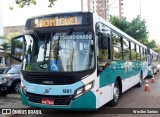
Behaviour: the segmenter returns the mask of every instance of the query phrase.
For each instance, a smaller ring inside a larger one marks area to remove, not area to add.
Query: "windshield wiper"
[[[57,42],[58,46],[56,54],[56,62],[57,62],[59,54],[59,50],[61,49],[61,45],[65,42],[66,43],[68,41],[63,38],[61,41],[61,44],[60,42],[60,38],[58,38],[58,44]],[[65,35],[63,36],[71,35],[73,31],[73,27],[70,27],[67,31]]]
[[[70,27],[67,31],[65,35],[63,36],[71,35],[73,31],[73,27]],[[59,44],[59,48],[64,42],[66,42],[68,41],[63,38],[61,41],[60,46]]]

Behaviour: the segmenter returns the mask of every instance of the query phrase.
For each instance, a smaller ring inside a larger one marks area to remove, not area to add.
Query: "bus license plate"
[[[54,100],[46,99],[41,99],[41,103],[43,104],[50,105],[54,105]]]

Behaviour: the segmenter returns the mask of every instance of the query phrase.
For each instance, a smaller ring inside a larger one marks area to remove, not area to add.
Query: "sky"
[[[25,6],[23,9],[19,8],[14,4],[13,4],[15,0],[0,0],[1,1],[0,4],[2,8],[0,10],[2,10],[3,14],[3,26],[5,27],[7,26],[24,25],[27,18],[34,16],[47,14],[65,12],[80,11],[81,9],[81,5],[80,7],[81,1],[82,0],[57,0],[54,5],[53,8],[48,8],[49,3],[47,1],[49,0],[37,0],[37,4],[36,6],[32,5],[28,7],[29,6]],[[160,2],[160,0],[141,0],[141,18],[146,20],[147,28],[149,32],[149,38],[150,40],[153,39],[159,43],[160,43],[160,35],[159,31],[160,13],[158,13],[160,10],[160,6],[159,8]],[[124,2],[124,15],[128,18],[126,19],[130,21],[138,15],[140,14],[140,0],[123,0]],[[12,5],[13,5],[14,9],[13,10],[9,10],[9,6]]]
[[[141,19],[146,21],[147,28],[149,32],[149,39],[151,40],[155,39],[157,43],[160,43],[160,35],[159,31],[160,19],[160,12],[159,14],[160,8],[160,0],[141,0]],[[131,20],[136,16],[140,14],[140,0],[124,0],[126,1],[124,5],[125,5],[126,9],[124,9],[125,11],[125,15],[126,15],[128,20]]]

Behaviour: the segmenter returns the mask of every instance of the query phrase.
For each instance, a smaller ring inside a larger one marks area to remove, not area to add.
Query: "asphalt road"
[[[109,107],[106,105],[99,109],[95,111],[80,112],[66,111],[50,110],[42,109],[42,115],[31,114],[29,115],[16,115],[18,114],[10,115],[3,115],[3,117],[51,117],[49,116],[60,117],[58,116],[65,117],[76,116],[80,117],[84,116],[85,117],[99,117],[103,116],[104,117],[136,117],[134,116],[143,117],[160,117],[160,78],[160,74],[159,73],[155,75],[155,77],[156,83],[151,83],[151,78],[149,78],[149,82],[150,90],[149,92],[144,91],[145,87],[145,80],[142,87],[140,88],[134,87],[130,89],[123,94],[122,95],[119,104],[115,107],[113,108]],[[22,108],[26,109],[30,107],[23,106],[20,100],[19,95],[17,95],[11,94],[13,95],[9,95],[6,97],[0,97],[0,108]],[[139,114],[134,114],[134,112],[139,112]],[[36,111],[36,107],[31,109],[35,109]],[[155,114],[158,113],[159,113],[159,114]]]

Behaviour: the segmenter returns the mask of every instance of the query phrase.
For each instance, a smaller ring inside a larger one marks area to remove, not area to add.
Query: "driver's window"
[[[109,64],[109,42],[110,38],[109,35],[101,35],[101,33],[98,37],[98,59],[97,57],[98,62],[98,66],[97,71],[98,69],[98,74],[100,74]]]

